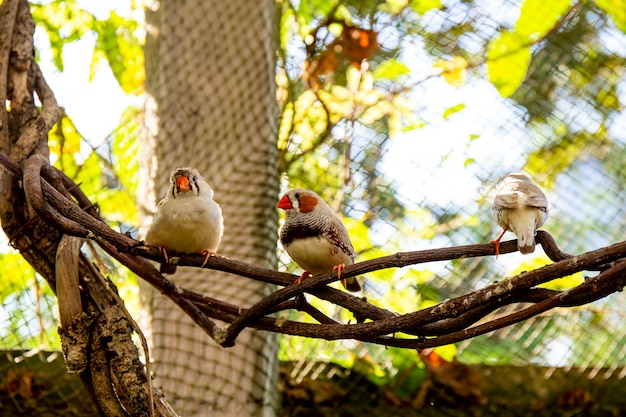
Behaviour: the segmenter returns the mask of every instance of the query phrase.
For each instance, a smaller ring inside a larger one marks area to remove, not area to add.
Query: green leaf
[[[373,72],[373,75],[376,80],[382,80],[384,79],[394,81],[392,80],[396,80],[402,76],[410,73],[410,69],[404,64],[400,62],[395,59],[389,59],[379,64]]]
[[[37,25],[45,30],[49,40],[55,66],[61,73],[64,69],[63,54],[63,47],[67,44],[75,41],[82,37],[85,33],[91,29],[95,18],[89,13],[78,7],[74,0],[57,0],[44,5],[31,3],[31,13]]]
[[[116,12],[111,12],[109,19],[102,21],[97,21],[94,26],[98,36],[94,49],[94,53],[92,58],[90,79],[94,76],[99,64],[102,59],[106,59],[115,77],[123,91],[129,94],[139,94],[143,92],[145,76],[143,48],[140,41],[136,35],[138,28],[137,21],[119,16]]]
[[[64,114],[61,120],[57,122],[49,134],[49,144],[53,165],[66,173],[69,177],[74,176],[78,169],[76,159],[81,150],[81,145],[82,137],[76,128],[72,120],[68,115]]]
[[[0,255],[0,303],[4,304],[7,296],[25,290],[29,281],[35,278],[35,273],[33,269],[19,253],[5,253]]]
[[[393,393],[396,397],[405,399],[414,397],[416,392],[416,387],[420,386],[428,376],[426,370],[422,367],[416,366],[416,361],[420,362],[415,351],[406,349],[389,348],[389,357],[391,358],[393,369],[397,369],[397,372],[388,372],[389,381],[386,389]]]
[[[514,33],[505,31],[489,43],[487,54],[487,67],[490,81],[498,90],[503,97],[508,97],[514,93],[524,80],[531,60],[532,55],[526,40]]]
[[[423,14],[429,11],[434,10],[439,10],[443,8],[443,4],[442,4],[441,0],[412,0],[409,5],[415,12],[419,14]]]
[[[337,1],[319,0],[313,0],[309,1],[300,1],[296,13],[297,21],[303,26],[308,26],[314,19],[328,17],[328,15],[336,5]]]
[[[289,43],[292,39],[292,27],[295,23],[295,13],[293,8],[288,7],[284,7],[281,14],[281,19],[279,32],[280,46],[281,51],[286,51]]]
[[[610,16],[611,16],[614,21],[617,28],[626,34],[626,0],[595,0],[596,5]]]
[[[519,18],[515,25],[514,32],[531,43],[536,41],[546,35],[558,22],[571,6],[571,0],[553,0],[549,1],[543,0],[526,0],[521,8],[521,13]]]
[[[459,87],[465,84],[467,75],[467,61],[463,58],[459,56],[455,56],[448,60],[441,59],[434,62],[433,68],[442,68],[441,76],[452,86]]]
[[[452,115],[456,113],[465,109],[466,105],[462,103],[453,106],[446,109],[443,113],[443,119],[446,120]]]
[[[116,173],[125,188],[133,198],[135,198],[138,181],[137,173],[139,169],[139,162],[138,153],[139,141],[137,140],[141,127],[141,120],[143,113],[141,109],[134,106],[129,106],[123,113],[120,119],[120,124],[111,137],[112,153],[112,164],[115,168]]]
[[[398,14],[408,5],[409,1],[407,0],[386,0],[385,3],[378,6],[378,9],[384,12],[394,15]]]
[[[558,140],[553,141],[544,146],[538,148],[528,156],[527,163],[525,169],[540,176],[545,176],[549,178],[557,178],[553,173],[559,173],[570,169],[581,156],[589,154],[591,149],[599,149],[606,141],[599,132],[590,133],[585,131],[575,134],[568,134],[564,122],[551,126]]]

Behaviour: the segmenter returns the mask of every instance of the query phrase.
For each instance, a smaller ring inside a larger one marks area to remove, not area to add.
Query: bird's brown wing
[[[330,229],[327,237],[332,244],[337,247],[351,258],[354,263],[355,259],[355,252],[350,239],[347,231],[343,225],[337,218],[336,221],[331,223]]]

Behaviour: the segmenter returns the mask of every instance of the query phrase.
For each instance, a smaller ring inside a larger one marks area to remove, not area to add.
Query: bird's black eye
[[[300,197],[300,193],[295,193],[296,200],[297,199],[301,198]]]
[[[197,177],[194,175],[192,179],[193,182],[196,182],[197,181]]]

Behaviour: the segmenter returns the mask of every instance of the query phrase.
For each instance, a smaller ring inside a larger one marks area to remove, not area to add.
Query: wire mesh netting
[[[279,2],[281,43],[278,55],[276,84],[281,108],[279,146],[284,177],[282,190],[297,186],[310,187],[342,215],[360,261],[401,252],[490,242],[502,232],[492,218],[491,206],[497,183],[509,172],[526,171],[549,197],[550,217],[542,228],[552,234],[561,249],[576,255],[624,240],[626,225],[626,113],[623,104],[626,99],[626,37],[622,23],[594,3],[567,4],[556,17],[550,6],[545,11],[545,24],[529,42],[528,68],[518,87],[505,94],[495,78],[496,68],[487,65],[495,40],[520,30],[524,7],[540,7],[532,1],[482,2],[448,1],[443,3],[415,2],[403,6],[387,1],[370,7],[353,2],[332,6]],[[482,366],[537,369],[529,378],[548,380],[563,371],[572,371],[564,391],[578,385],[593,399],[601,395],[583,381],[620,380],[626,375],[626,322],[621,293],[584,306],[553,309],[520,323],[437,350],[443,358],[477,366],[483,380],[491,378],[491,386],[506,384],[510,374],[485,371]],[[379,404],[419,407],[425,402],[420,388],[427,379],[424,361],[416,351],[390,348],[350,340],[330,341],[281,336],[279,358],[283,363],[281,388],[286,410],[308,403],[335,407],[349,397],[364,406]],[[551,262],[539,245],[533,254],[463,259],[375,272],[360,278],[367,301],[401,314],[422,309]],[[32,356],[52,358],[37,352],[59,350],[56,300],[46,283],[30,271],[17,277],[15,271],[29,271],[20,255],[7,249],[1,259],[0,345],[12,364]],[[28,370],[12,371],[9,365],[0,380],[0,389],[28,410],[28,401],[41,395]],[[103,141],[106,152],[92,144],[111,169],[101,175],[110,177],[115,170],[113,151],[137,152],[135,148],[109,144],[124,137],[119,131]],[[122,273],[118,286],[132,313],[138,310],[136,282]],[[340,322],[355,321],[350,313],[312,297],[309,302]],[[597,273],[579,273],[544,285],[548,288],[565,291]],[[280,270],[301,272],[279,246]],[[356,53],[342,34],[357,31],[359,48]],[[495,311],[493,318],[523,307],[515,304]],[[313,319],[294,311],[283,317],[307,321]],[[58,387],[59,398],[68,398],[66,387]],[[317,408],[318,415],[330,415],[329,409]],[[64,103],[71,116],[73,98]],[[472,391],[468,386],[461,386],[458,395]],[[246,96],[246,91],[231,91],[233,95]],[[78,409],[72,415],[90,412]]]
[[[346,216],[345,221],[357,248],[359,261],[391,253],[488,242],[498,236],[502,229],[491,218],[491,206],[497,183],[509,172],[526,171],[546,191],[550,206],[550,217],[542,229],[552,234],[562,249],[575,255],[621,241],[626,230],[624,166],[626,162],[623,103],[626,38],[611,19],[591,4],[576,6],[563,15],[564,21],[535,45],[526,78],[512,95],[505,99],[490,82],[483,55],[493,37],[517,24],[523,2],[488,3],[456,2],[441,10],[427,13],[415,19],[422,32],[403,31],[388,21],[364,18],[353,25],[374,29],[381,49],[409,66],[412,74],[402,82],[421,127],[394,135],[364,125],[363,119],[341,123],[332,131],[336,141],[318,152],[335,163],[348,165],[350,174],[333,170],[346,194],[342,205],[336,198],[336,190],[317,177],[300,179],[296,169],[291,179],[316,190]],[[455,354],[463,363],[538,367],[541,379],[552,376],[556,367],[577,370],[567,383],[568,388],[588,379],[604,380],[624,377],[624,313],[619,293],[582,307],[555,309],[515,325],[456,344],[455,348],[441,351],[448,359]],[[540,247],[531,255],[512,254],[493,258],[460,259],[365,276],[365,295],[369,301],[403,314],[464,294],[523,271],[551,263]],[[353,341],[317,342],[283,337],[282,357],[295,361],[287,374],[296,381],[337,372],[312,363],[329,361],[369,373],[370,380],[392,388],[414,361],[422,366],[415,352],[409,353]],[[455,56],[468,60],[468,70],[460,88],[450,84],[444,77],[432,77],[430,70],[442,59],[453,61]],[[568,289],[596,272],[577,274],[545,285],[554,289]],[[495,311],[496,317],[523,307],[516,305]],[[329,308],[336,318],[349,319],[343,312]],[[417,388],[411,393],[398,390],[412,399],[417,393]],[[288,256],[281,259],[293,268]],[[315,163],[301,165],[310,169]]]

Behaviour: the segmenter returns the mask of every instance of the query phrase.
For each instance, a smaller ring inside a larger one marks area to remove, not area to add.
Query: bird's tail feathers
[[[534,252],[535,248],[535,230],[532,224],[520,231],[518,235],[518,249],[522,254],[526,254]]]
[[[361,286],[356,278],[352,277],[351,278],[347,278],[345,281],[346,285],[346,289],[351,292],[357,292],[361,290]]]
[[[177,266],[173,264],[169,264],[161,263],[160,268],[160,272],[163,274],[173,274],[176,272]]]

